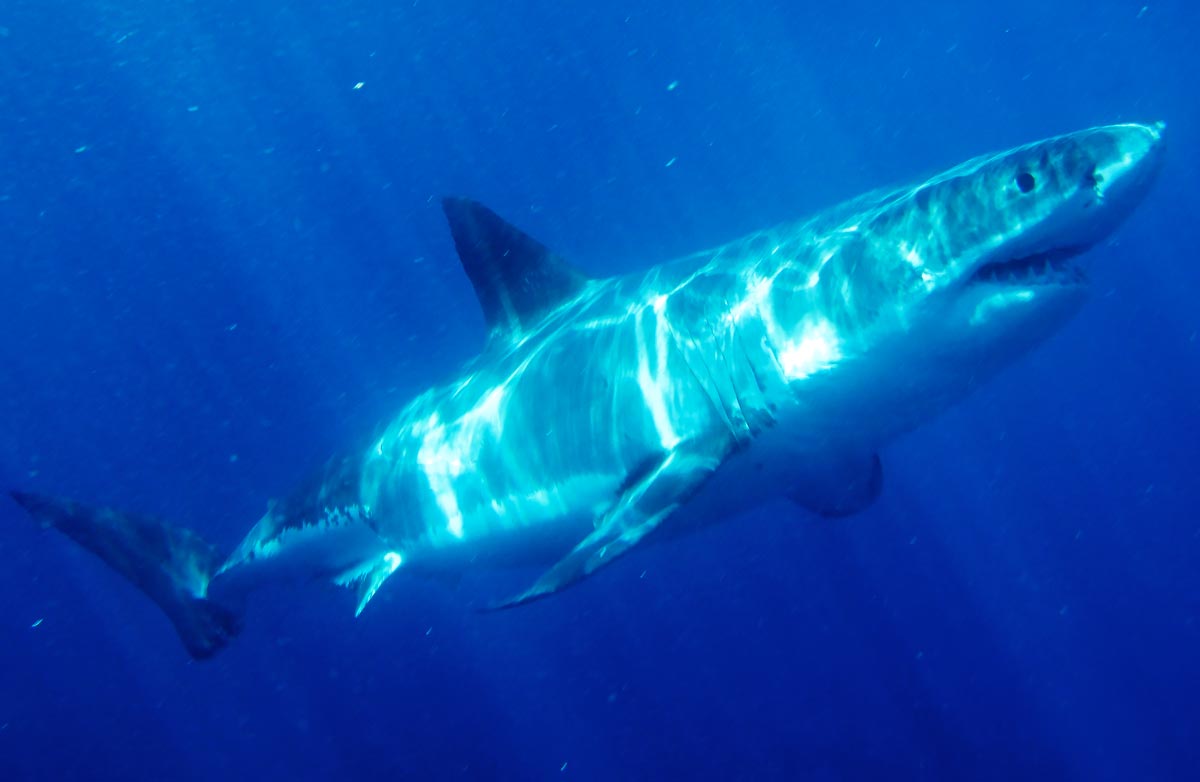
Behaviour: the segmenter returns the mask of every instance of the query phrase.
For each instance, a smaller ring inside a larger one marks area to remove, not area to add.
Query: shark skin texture
[[[1112,233],[1147,193],[1162,162],[1163,123],[1095,127],[975,158],[911,186],[873,192],[823,212],[626,276],[601,278],[588,275],[479,203],[458,197],[443,202],[456,248],[489,325],[486,347],[455,379],[419,394],[379,428],[383,435],[329,462],[261,518],[232,553],[224,557],[194,533],[157,519],[20,491],[11,494],[42,525],[55,528],[102,558],[163,608],[192,657],[209,658],[237,636],[247,595],[263,583],[325,579],[354,590],[359,614],[394,572],[452,576],[470,569],[542,563],[545,573],[524,591],[495,602],[499,609],[551,595],[601,568],[643,541],[666,540],[781,497],[828,518],[849,515],[870,505],[882,490],[881,446],[928,420],[1054,333],[1087,301],[1086,250]]]

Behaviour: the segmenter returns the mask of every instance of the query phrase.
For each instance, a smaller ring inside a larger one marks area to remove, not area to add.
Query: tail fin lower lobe
[[[238,614],[206,597],[208,582],[221,563],[221,557],[213,547],[193,532],[150,517],[133,515],[109,509],[89,507],[63,499],[16,491],[10,495],[45,527],[53,527],[99,557],[153,600],[173,623],[183,643],[193,658],[206,659],[220,651],[240,630],[241,622]]]

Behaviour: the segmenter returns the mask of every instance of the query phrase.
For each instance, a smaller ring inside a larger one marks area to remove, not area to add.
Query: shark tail
[[[241,627],[241,618],[238,612],[207,597],[208,584],[222,560],[215,548],[191,531],[151,517],[134,515],[104,508],[93,508],[60,498],[15,491],[10,495],[44,527],[53,527],[99,557],[154,601],[171,621],[188,652],[194,659],[206,659],[216,654],[237,635]]]

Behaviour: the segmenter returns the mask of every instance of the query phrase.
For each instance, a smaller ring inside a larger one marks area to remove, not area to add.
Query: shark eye
[[[1033,175],[1027,171],[1022,171],[1015,177],[1015,182],[1021,193],[1030,193],[1036,186],[1036,181]]]

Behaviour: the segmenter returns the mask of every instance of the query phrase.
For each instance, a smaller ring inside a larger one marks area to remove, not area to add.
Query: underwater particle
[[[82,153],[88,150],[88,145],[82,145],[74,149],[74,153],[78,154]]]
[[[1137,14],[1136,18],[1141,19],[1149,10],[1148,6],[1143,6]]]
[[[676,157],[672,157],[671,159],[666,162],[665,167],[669,167],[673,166],[677,159]]]
[[[674,91],[679,85],[678,80],[673,80],[667,85],[666,90],[669,91]]]
[[[229,461],[231,464],[237,462],[239,458],[238,454],[234,453],[229,455]]]
[[[44,620],[40,618],[35,621],[31,624],[31,629],[34,629],[38,627],[42,624]]]
[[[194,113],[199,111],[199,106],[197,105],[192,105],[187,108],[188,113]]]
[[[565,762],[561,765],[560,770],[560,772],[564,772],[567,768],[568,764],[569,763]]]
[[[360,81],[356,83],[353,87],[354,90],[361,90],[365,85],[365,83]]]

